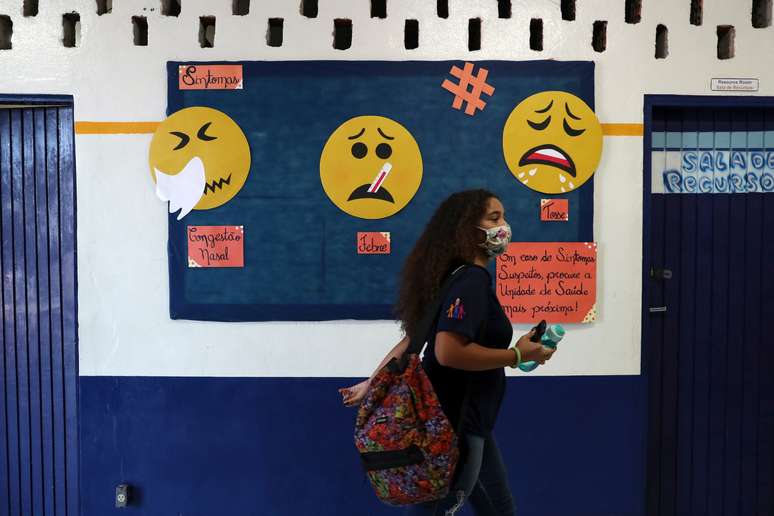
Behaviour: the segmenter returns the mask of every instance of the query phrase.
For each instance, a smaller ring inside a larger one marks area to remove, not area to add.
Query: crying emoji
[[[512,174],[524,185],[533,190],[548,194],[565,194],[577,189],[593,176],[601,157],[603,138],[601,124],[592,109],[580,98],[570,93],[559,91],[544,91],[526,98],[513,109],[505,124],[503,132],[503,150],[505,161]]]
[[[205,107],[189,107],[174,113],[161,123],[155,132],[150,145],[149,162],[151,175],[156,185],[156,193],[163,201],[169,201],[169,213],[179,212],[176,220],[180,220],[192,210],[207,210],[223,205],[235,196],[243,186],[249,173],[251,161],[249,145],[243,132],[233,119],[221,111]]]

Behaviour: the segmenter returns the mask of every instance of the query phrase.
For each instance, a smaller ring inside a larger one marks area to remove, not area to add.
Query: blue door
[[[774,515],[774,284],[774,98],[646,97],[645,158],[643,318],[643,367],[647,378],[649,406],[647,497],[648,515],[751,516]]]
[[[18,516],[41,515],[78,515],[77,343],[74,149],[72,100],[68,98],[12,98],[0,96],[0,237],[2,244],[0,259],[2,313],[0,325],[3,346],[0,361],[0,515]]]

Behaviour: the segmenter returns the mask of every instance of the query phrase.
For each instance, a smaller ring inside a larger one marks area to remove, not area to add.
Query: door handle
[[[672,278],[672,271],[669,269],[658,269],[651,267],[650,272],[650,277],[656,279],[661,279],[668,280]]]
[[[649,312],[652,313],[662,313],[667,312],[667,308],[666,306],[663,306],[659,307],[649,307]]]

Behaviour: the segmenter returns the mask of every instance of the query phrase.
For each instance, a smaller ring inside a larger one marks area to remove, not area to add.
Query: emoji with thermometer
[[[329,137],[320,156],[320,176],[323,189],[330,200],[341,210],[354,217],[366,219],[380,219],[392,216],[405,207],[415,195],[421,183],[423,170],[422,158],[417,142],[406,128],[394,120],[380,116],[358,116],[343,122]]]

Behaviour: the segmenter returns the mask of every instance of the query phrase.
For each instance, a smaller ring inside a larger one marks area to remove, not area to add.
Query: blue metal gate
[[[43,515],[78,515],[77,339],[74,146],[72,101],[70,97],[20,98],[0,97],[0,238],[3,244],[0,258],[2,314],[0,328],[2,337],[0,411],[0,514],[12,516]],[[21,103],[24,107],[9,107]]]

